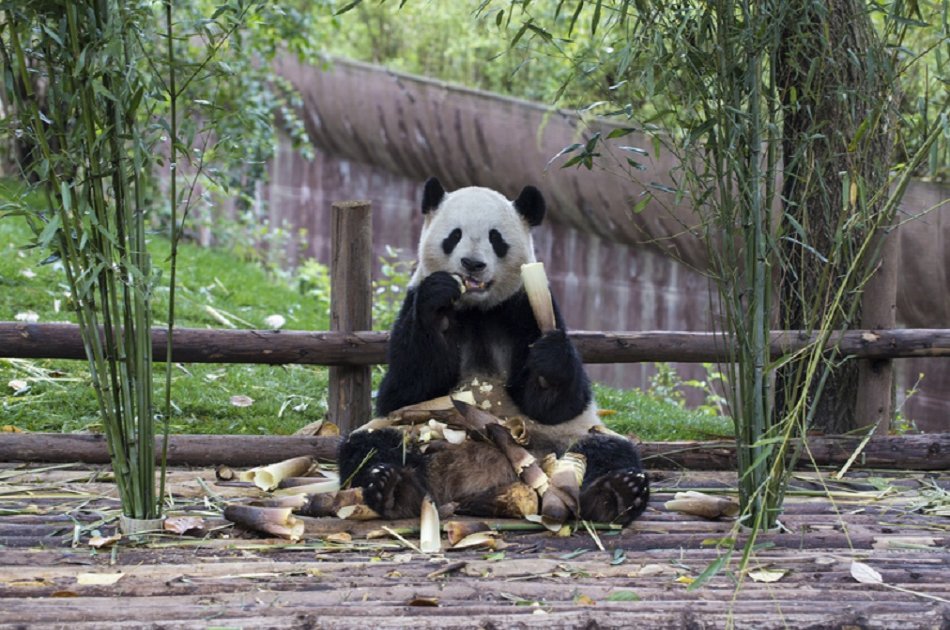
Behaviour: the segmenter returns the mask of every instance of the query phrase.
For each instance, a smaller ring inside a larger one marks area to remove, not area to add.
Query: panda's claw
[[[381,516],[388,519],[411,518],[420,516],[422,499],[425,495],[425,490],[419,480],[418,475],[414,469],[382,463],[374,465],[367,473],[368,478],[363,487],[363,497],[366,504]]]
[[[581,490],[581,514],[584,519],[601,522],[616,522],[626,525],[642,514],[646,509],[649,499],[649,484],[646,473],[636,468],[612,470],[587,484]]]

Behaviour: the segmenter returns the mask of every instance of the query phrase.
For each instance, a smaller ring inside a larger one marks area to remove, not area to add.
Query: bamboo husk
[[[542,467],[550,479],[550,486],[543,495],[541,508],[542,524],[551,531],[559,531],[565,522],[573,516],[579,515],[580,509],[580,485],[586,471],[586,457],[578,453],[566,453],[560,460],[552,454],[547,455],[542,461]]]
[[[498,532],[490,531],[479,531],[466,536],[451,546],[450,550],[460,550],[475,547],[484,547],[493,550],[499,547]]]
[[[694,491],[675,493],[674,499],[665,503],[666,509],[710,519],[715,519],[722,516],[733,517],[738,515],[740,507],[738,503],[729,498],[714,496]]]
[[[536,459],[523,447],[516,442],[509,431],[502,424],[487,424],[486,430],[490,438],[505,455],[520,478],[540,495],[544,494],[548,488],[549,480],[547,476],[538,464]]]
[[[309,496],[306,504],[299,508],[294,510],[296,514],[313,517],[318,517],[335,516],[336,514],[334,507],[336,503],[336,496],[327,492],[322,494],[316,494]]]
[[[336,512],[336,516],[341,519],[348,520],[356,520],[360,521],[369,520],[375,520],[381,518],[381,515],[365,504],[360,504],[356,505],[350,505],[339,508]]]
[[[425,554],[438,553],[442,551],[440,524],[438,511],[430,496],[426,495],[422,501],[420,519],[420,550]]]
[[[228,505],[224,511],[224,517],[230,521],[250,529],[293,541],[298,541],[303,534],[305,526],[302,522],[292,516],[292,511],[290,507],[284,508],[258,507],[247,505]]]
[[[488,524],[483,522],[465,521],[448,521],[443,526],[449,545],[454,547],[459,541],[472,534],[487,531],[491,529]]]
[[[521,265],[521,274],[526,293],[534,315],[542,334],[555,329],[556,325],[552,300],[549,286],[543,263],[537,262]]]
[[[452,424],[456,425],[460,428],[485,440],[490,440],[486,430],[490,426],[497,426],[510,436],[510,434],[501,424],[500,419],[474,405],[469,404],[459,400],[455,400],[455,407],[458,413]]]
[[[509,486],[494,499],[494,509],[496,513],[514,517],[523,517],[539,513],[540,504],[538,491],[524,482],[517,482]]]
[[[503,423],[517,443],[521,445],[527,445],[529,441],[529,437],[526,424],[525,419],[519,416],[514,416],[509,418],[504,418]]]
[[[278,497],[252,500],[248,505],[259,507],[290,508],[296,512],[307,505],[310,499],[306,494],[294,494]]]
[[[352,520],[371,520],[380,518],[381,516],[364,503],[362,488],[357,487],[339,491],[335,496],[331,509],[333,514],[341,519]]]

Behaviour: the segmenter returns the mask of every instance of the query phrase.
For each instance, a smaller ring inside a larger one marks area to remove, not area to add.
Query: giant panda
[[[436,177],[425,182],[422,203],[424,221],[419,241],[417,263],[390,338],[387,371],[377,392],[376,411],[380,417],[402,407],[431,399],[476,382],[482,391],[493,388],[501,408],[492,408],[494,415],[520,415],[528,425],[529,449],[540,457],[547,452],[576,452],[586,456],[587,468],[580,487],[580,518],[626,524],[644,512],[650,492],[635,444],[603,427],[593,400],[590,382],[555,303],[556,329],[541,335],[521,281],[520,265],[536,261],[530,229],[542,223],[546,204],[538,188],[526,186],[514,201],[487,187],[466,187],[447,193]],[[340,478],[362,488],[365,503],[384,518],[418,517],[423,496],[430,493],[438,505],[452,503],[456,512],[482,516],[510,516],[499,498],[519,481],[507,460],[493,445],[469,441],[428,452],[406,443],[401,430],[388,428],[355,430],[342,444],[339,453]]]

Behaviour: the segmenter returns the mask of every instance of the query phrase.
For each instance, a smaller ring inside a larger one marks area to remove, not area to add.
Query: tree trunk
[[[780,241],[786,263],[779,281],[779,316],[782,327],[809,329],[817,327],[830,306],[828,302],[853,261],[852,254],[867,230],[844,231],[847,222],[854,219],[863,200],[886,185],[893,137],[887,109],[881,109],[889,95],[882,45],[874,32],[863,0],[828,0],[813,3],[788,3],[789,10],[798,14],[786,20],[775,71],[785,110],[783,150],[784,170],[782,234],[789,237]],[[854,428],[860,365],[850,360],[833,369],[819,394],[813,386],[814,426],[828,433],[840,433]],[[782,413],[785,403],[798,395],[792,390],[797,366],[793,363],[778,373],[776,411]],[[834,328],[854,327],[861,319],[861,309],[848,294],[848,301],[835,317]],[[867,207],[868,216],[880,209]]]

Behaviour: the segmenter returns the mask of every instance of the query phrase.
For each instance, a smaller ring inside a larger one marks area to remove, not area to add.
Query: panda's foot
[[[415,470],[410,468],[381,463],[373,465],[367,472],[363,487],[363,498],[367,505],[383,517],[387,519],[410,518],[419,517],[421,510],[421,504],[426,492]]]
[[[643,513],[647,506],[649,498],[649,482],[646,474],[637,468],[611,470],[581,488],[581,514],[584,519],[600,522],[616,522],[626,525]]]

